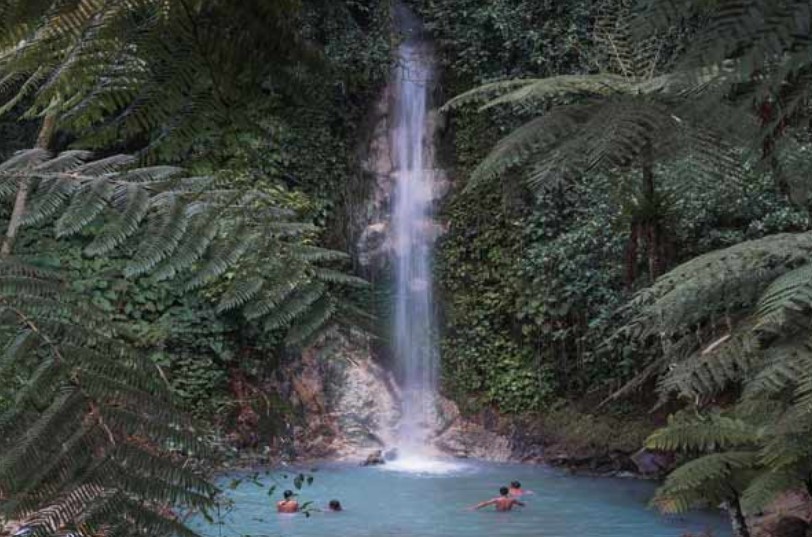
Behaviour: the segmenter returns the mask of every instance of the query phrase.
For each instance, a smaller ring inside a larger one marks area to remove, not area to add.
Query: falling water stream
[[[434,417],[439,355],[432,329],[434,325],[431,262],[436,227],[432,218],[434,164],[429,112],[431,82],[434,69],[432,51],[422,37],[420,25],[414,16],[402,7],[396,8],[396,22],[404,37],[399,46],[393,78],[394,118],[390,132],[393,162],[396,181],[392,219],[395,277],[394,353],[402,388],[402,417],[397,436],[399,461],[395,468],[421,466],[425,468],[434,461],[428,446]]]

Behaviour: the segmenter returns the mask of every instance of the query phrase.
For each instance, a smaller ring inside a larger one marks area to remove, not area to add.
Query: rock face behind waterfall
[[[369,350],[368,341],[362,336],[332,335],[303,353],[301,359],[287,369],[285,385],[275,388],[286,395],[292,411],[292,456],[299,459],[340,459],[362,463],[373,453],[383,453],[394,447],[400,416],[400,396],[392,375],[374,361]],[[530,457],[530,443],[523,443],[516,434],[512,436],[490,430],[487,423],[466,420],[452,401],[440,397],[431,442],[438,452],[453,458],[473,458],[497,461],[537,460],[541,457]]]
[[[400,418],[397,388],[390,374],[372,359],[368,340],[363,336],[334,333],[303,353],[300,360],[288,367],[285,373],[286,383],[276,389],[285,394],[292,408],[292,454],[297,458],[309,459],[332,458],[358,459],[366,456],[369,451],[386,447],[391,441],[391,434]]]

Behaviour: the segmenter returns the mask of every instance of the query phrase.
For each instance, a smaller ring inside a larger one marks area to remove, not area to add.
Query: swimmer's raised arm
[[[497,499],[493,499],[485,501],[484,501],[472,507],[473,510],[477,510],[486,507],[490,505],[493,505],[497,503]]]

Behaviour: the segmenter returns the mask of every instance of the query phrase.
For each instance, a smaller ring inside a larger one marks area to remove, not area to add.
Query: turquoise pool
[[[655,485],[637,480],[579,477],[541,466],[471,462],[437,472],[397,471],[390,467],[360,467],[336,464],[318,466],[312,485],[305,485],[300,492],[300,502],[311,501],[314,507],[326,508],[329,499],[338,498],[346,511],[339,513],[317,512],[310,515],[276,515],[274,507],[284,488],[292,488],[293,469],[284,480],[282,471],[259,475],[260,484],[244,481],[227,495],[233,500],[233,509],[223,517],[220,525],[211,525],[197,519],[193,526],[208,537],[258,535],[294,537],[636,537],[679,537],[687,533],[699,534],[710,530],[715,537],[728,537],[730,533],[726,520],[720,513],[700,512],[678,517],[664,517],[646,506]],[[500,486],[516,479],[535,494],[526,497],[526,508],[513,512],[473,511],[466,509],[479,501],[495,496]],[[221,484],[227,489],[235,474],[221,478]],[[271,495],[267,494],[272,483],[278,487]]]

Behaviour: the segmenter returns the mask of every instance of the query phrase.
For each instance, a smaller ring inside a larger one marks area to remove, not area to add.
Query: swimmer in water
[[[339,512],[343,510],[343,509],[339,501],[335,499],[329,501],[328,507],[329,511],[334,512]]]
[[[496,511],[503,512],[511,511],[514,505],[524,507],[524,503],[510,496],[508,487],[500,487],[500,496],[496,498],[486,501],[480,503],[472,509],[477,510],[492,505],[496,506]]]
[[[277,503],[277,513],[296,513],[299,509],[299,505],[297,501],[293,498],[294,494],[291,490],[285,490],[283,494],[284,499],[278,502]]]
[[[521,483],[518,481],[514,481],[510,483],[509,492],[510,495],[516,497],[529,494],[533,494],[533,492],[529,490],[525,490],[521,488]]]

